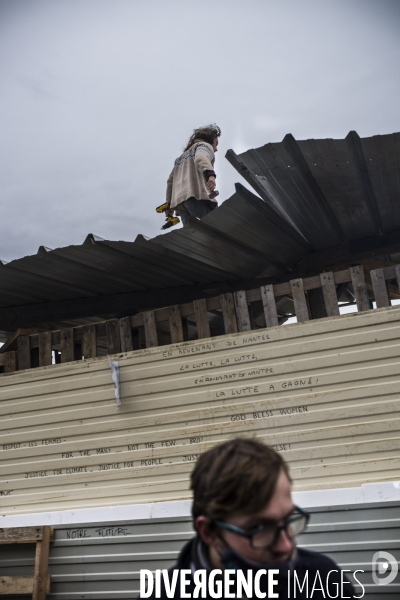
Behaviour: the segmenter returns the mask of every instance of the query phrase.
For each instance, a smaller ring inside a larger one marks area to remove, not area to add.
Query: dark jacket
[[[344,576],[343,596],[341,592],[341,573],[339,567],[329,558],[322,554],[303,549],[297,547],[297,557],[289,566],[286,562],[278,576],[278,585],[273,591],[279,593],[279,600],[287,600],[292,597],[301,600],[322,600],[330,597],[326,591],[326,584],[328,573],[332,571],[329,577],[329,594],[339,600],[353,598],[355,594],[354,588]],[[185,569],[197,570],[205,567],[199,559],[199,549],[201,545],[199,538],[195,537],[187,543],[181,551],[176,565],[169,570],[169,579],[171,583],[173,571]],[[294,579],[294,569],[301,587],[308,572],[308,582],[300,593],[298,583],[296,587],[296,596],[293,591]],[[267,593],[265,600],[268,600],[267,576],[262,576],[260,582],[260,590]],[[192,595],[195,587],[192,577],[185,591]],[[180,600],[179,578],[174,597],[175,600]],[[163,584],[161,590],[161,600],[168,600]],[[288,593],[288,572],[290,572],[290,597]],[[325,592],[317,590],[321,587],[321,581]],[[156,599],[154,590],[150,600]],[[228,563],[227,568],[231,568],[235,566]],[[269,568],[277,568],[275,564]],[[241,568],[238,563],[236,568]],[[313,585],[315,589],[312,594]],[[247,569],[243,568],[244,573]]]

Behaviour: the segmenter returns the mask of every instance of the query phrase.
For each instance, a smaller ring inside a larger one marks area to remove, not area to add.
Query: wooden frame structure
[[[33,600],[44,600],[50,591],[50,583],[51,579],[48,573],[48,566],[50,542],[54,541],[54,530],[46,525],[42,527],[32,527],[0,529],[0,544],[36,544],[34,574],[30,577],[25,577],[15,576],[11,577],[5,576],[0,576],[0,596],[7,595],[31,595]]]
[[[36,333],[22,332],[4,345],[0,354],[0,365],[5,373],[41,366],[50,366],[53,361],[53,347],[61,348],[61,355],[57,354],[57,362],[64,363],[99,356],[97,342],[99,337],[105,338],[107,353],[112,354],[141,349],[137,328],[144,328],[145,347],[150,348],[159,346],[157,323],[169,321],[171,343],[185,342],[184,319],[189,316],[195,316],[198,339],[211,337],[208,312],[222,308],[224,335],[253,329],[249,306],[253,302],[262,300],[266,326],[273,327],[279,325],[276,299],[285,296],[291,296],[298,322],[310,321],[310,308],[305,291],[322,290],[326,316],[339,316],[337,285],[352,284],[358,311],[371,310],[372,304],[368,292],[373,292],[377,308],[389,307],[391,303],[388,287],[395,296],[400,297],[400,265],[374,269],[366,276],[363,266],[354,266],[338,272],[324,272],[319,275],[303,279],[299,278],[283,283],[266,285],[255,289],[230,293],[155,310],[149,310],[136,315],[58,330]],[[389,281],[394,281],[398,286],[393,286]],[[10,350],[13,344],[17,350]]]

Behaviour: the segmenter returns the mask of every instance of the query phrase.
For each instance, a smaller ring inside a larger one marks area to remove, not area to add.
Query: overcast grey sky
[[[193,128],[214,121],[223,129],[215,167],[221,200],[228,198],[241,178],[223,157],[229,147],[238,152],[282,139],[288,131],[298,138],[342,138],[353,128],[362,136],[400,132],[400,0],[201,0],[0,0],[0,104],[1,124],[0,147],[0,259],[8,260],[35,253],[40,244],[54,248],[82,242],[90,231],[106,239],[134,240],[138,233],[151,237],[159,234],[163,219],[153,209],[164,201],[166,181],[174,160],[181,152]]]

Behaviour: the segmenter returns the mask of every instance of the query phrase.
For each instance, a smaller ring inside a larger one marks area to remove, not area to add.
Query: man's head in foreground
[[[223,567],[221,557],[229,550],[249,561],[262,564],[288,561],[293,557],[295,547],[294,536],[304,530],[307,523],[307,516],[294,506],[291,496],[291,481],[287,465],[281,455],[274,450],[258,440],[240,438],[218,445],[200,456],[191,477],[191,486],[194,497],[192,513],[196,530],[204,543],[208,548],[209,559],[213,566],[219,568]]]

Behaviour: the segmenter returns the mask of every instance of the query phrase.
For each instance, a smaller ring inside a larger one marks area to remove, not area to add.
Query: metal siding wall
[[[290,464],[296,490],[303,490],[358,486],[364,483],[396,479],[399,471],[400,306],[350,315],[220,337],[200,342],[192,342],[138,351],[113,357],[120,362],[122,407],[116,408],[109,364],[103,359],[32,370],[0,377],[0,415],[2,426],[0,441],[0,487],[2,515],[160,501],[188,498],[188,476],[198,455],[216,443],[240,435],[259,436],[282,452]]]
[[[192,534],[191,519],[179,518],[126,523],[93,525],[55,528],[55,542],[51,545],[50,560],[50,572],[52,576],[52,590],[48,600],[97,600],[106,599],[121,600],[137,596],[139,589],[139,569],[144,568],[153,570],[167,568],[173,565],[180,550]],[[343,569],[363,569],[366,573],[357,575],[366,588],[365,598],[372,600],[394,600],[400,595],[400,575],[395,583],[388,587],[372,585],[371,568],[372,555],[379,550],[386,550],[400,560],[400,502],[394,502],[313,509],[309,530],[299,539],[299,545],[329,555]],[[10,547],[6,549],[3,545],[0,549],[0,575],[28,575],[33,568],[33,553],[28,561],[28,551],[23,547]]]

